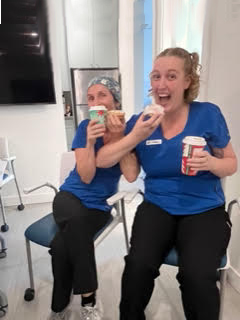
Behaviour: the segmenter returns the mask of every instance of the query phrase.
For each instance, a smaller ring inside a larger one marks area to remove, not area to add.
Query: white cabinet
[[[93,26],[94,30],[93,35],[93,51],[94,61],[97,66],[104,67],[118,67],[118,0],[92,0],[93,4]]]
[[[118,67],[118,0],[66,0],[65,3],[67,43],[70,68],[88,68],[111,67]]]
[[[79,67],[83,67],[87,66],[89,67],[93,60],[92,49],[92,18],[92,8],[91,1],[85,0],[77,0],[79,1],[71,0],[65,0],[65,9],[66,25],[67,47],[68,51],[69,61],[70,68]]]

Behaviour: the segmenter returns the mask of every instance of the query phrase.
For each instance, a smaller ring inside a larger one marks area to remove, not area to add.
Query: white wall
[[[240,110],[239,106],[240,96],[239,78],[240,70],[239,56],[240,48],[240,9],[235,0],[212,0],[208,2],[208,15],[206,23],[205,38],[203,53],[203,68],[205,71],[203,75],[202,84],[201,100],[209,100],[219,105],[225,117],[229,127],[233,146],[239,161],[240,157],[240,138],[239,140]],[[240,252],[239,248],[240,234],[240,216],[235,209],[232,219],[233,223],[233,228],[231,246],[231,255],[232,269],[229,274],[229,278],[233,286],[240,292]],[[238,168],[238,172],[233,176],[226,179],[225,190],[226,198],[227,202],[236,197],[240,197],[240,171]]]
[[[47,180],[55,184],[58,184],[58,157],[62,152],[66,150],[66,140],[65,133],[63,109],[61,93],[61,82],[59,49],[58,24],[63,22],[58,20],[58,16],[59,10],[58,6],[59,2],[54,0],[48,0],[49,10],[50,44],[52,57],[57,104],[52,105],[0,106],[0,120],[1,136],[6,136],[9,140],[10,151],[12,155],[16,155],[15,167],[19,184],[21,190],[25,187],[41,184]],[[27,196],[23,196],[24,203],[33,202],[49,201],[52,197],[52,193],[45,188],[34,194]],[[13,182],[4,188],[5,204],[10,205],[18,203],[16,189]]]
[[[62,87],[63,91],[71,91],[71,78],[70,71],[68,67],[69,65],[69,57],[67,47],[66,17],[65,8],[65,0],[58,0],[56,4],[54,5],[56,6],[58,10],[57,15],[57,20],[59,21],[57,24],[59,41],[60,43],[60,55],[61,71]]]
[[[68,85],[65,62],[67,58],[64,46],[65,41],[63,15],[63,1],[48,0],[49,10],[50,44],[52,57],[57,104],[55,105],[44,105],[12,106],[0,107],[0,120],[1,136],[5,136],[9,138],[10,151],[12,155],[16,155],[15,167],[21,192],[26,187],[38,185],[48,181],[58,186],[59,158],[60,154],[67,149],[62,100],[62,84],[68,90]],[[134,16],[133,5],[134,0],[121,0],[119,6],[119,65],[122,81],[123,108],[128,119],[134,112],[134,72],[133,53],[134,43],[133,18]],[[28,195],[23,195],[23,201],[25,204],[43,202],[52,200],[52,192],[45,188]],[[16,189],[13,181],[3,189],[5,205],[12,205],[18,203],[18,199]]]
[[[138,113],[142,112],[144,105],[144,26],[145,22],[144,7],[144,0],[135,0],[134,5],[134,83],[135,89],[134,93],[135,99],[135,104],[134,113]]]
[[[135,101],[134,96],[135,87],[134,84],[134,27],[133,23],[134,15],[134,0],[119,0],[119,66],[121,75],[122,95],[122,103],[123,109],[126,114],[126,119],[130,118],[130,117],[134,112]]]
[[[170,47],[182,47],[191,52],[197,52],[201,56],[201,48],[202,50],[201,42],[203,30],[204,20],[206,10],[205,9],[207,0],[190,0],[186,1],[178,0],[152,0],[153,6],[153,27],[154,25],[153,34],[154,39],[153,50],[154,57],[163,50]]]

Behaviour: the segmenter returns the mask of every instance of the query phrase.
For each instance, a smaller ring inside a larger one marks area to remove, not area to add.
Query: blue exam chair
[[[55,235],[58,230],[58,226],[56,224],[52,213],[50,213],[33,223],[26,229],[24,235],[25,235],[27,256],[30,282],[30,287],[25,290],[24,300],[30,301],[34,299],[35,294],[33,272],[32,263],[30,242],[33,242],[39,245],[49,248],[51,242]],[[95,248],[119,223],[123,223],[125,242],[127,251],[129,250],[129,246],[126,222],[125,216],[124,197],[127,193],[123,191],[119,192],[108,199],[108,203],[113,206],[112,214],[109,219],[105,226],[95,235],[94,240]],[[66,152],[62,154],[60,169],[60,186],[68,174],[75,164],[75,157],[74,152]],[[58,190],[50,183],[45,183],[43,185],[29,189],[24,190],[25,193],[29,193],[34,191],[43,187],[49,187],[53,189],[57,194]]]
[[[223,320],[223,310],[224,306],[225,292],[227,277],[227,271],[230,267],[230,260],[228,252],[222,258],[218,271],[219,271],[220,293],[220,300],[221,302],[220,307],[220,311],[219,320]],[[172,248],[165,259],[163,264],[178,267],[178,254],[175,248]],[[133,191],[125,196],[125,202],[131,202],[137,194],[141,194],[143,197],[144,193],[140,190],[138,189]],[[240,198],[233,200],[228,204],[227,211],[229,215],[229,217],[231,217],[232,209],[235,204],[238,204],[239,210],[240,208]]]

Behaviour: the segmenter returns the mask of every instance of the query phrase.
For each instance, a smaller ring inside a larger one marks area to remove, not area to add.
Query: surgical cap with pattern
[[[111,93],[116,101],[120,103],[121,105],[121,95],[120,86],[118,82],[114,79],[112,77],[104,76],[94,77],[90,82],[89,81],[88,88],[96,84],[101,84],[105,86]]]

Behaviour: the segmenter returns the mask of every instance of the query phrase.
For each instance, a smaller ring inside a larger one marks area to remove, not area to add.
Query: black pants
[[[180,286],[185,315],[187,320],[218,320],[220,303],[219,292],[216,285],[217,277],[217,269],[220,264],[221,258],[225,253],[230,238],[231,228],[231,223],[228,216],[223,206],[214,209],[204,213],[194,215],[174,216],[154,205],[150,203],[144,202],[138,207],[132,230],[131,247],[129,254],[125,258],[125,268],[122,279],[122,296],[120,306],[120,320],[145,320],[144,311],[151,297],[154,286],[154,279],[159,276],[159,269],[165,257],[170,249],[175,246],[179,255],[179,271],[177,276]]]
[[[70,193],[61,190],[56,196],[53,203],[53,215],[60,229],[51,243],[50,253],[52,257],[52,268],[54,280],[52,298],[52,310],[55,312],[61,312],[69,303],[72,290],[74,294],[82,294],[90,292],[94,292],[97,288],[97,277],[93,237],[107,222],[110,217],[110,213],[95,209],[89,209],[84,206],[79,199]]]

